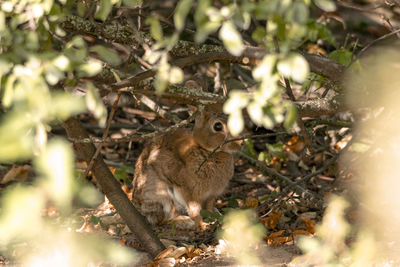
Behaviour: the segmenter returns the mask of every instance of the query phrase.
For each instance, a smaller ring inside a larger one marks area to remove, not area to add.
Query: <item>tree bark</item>
[[[131,231],[133,232],[144,248],[150,255],[154,257],[165,248],[163,245],[155,235],[144,218],[136,209],[122,190],[120,185],[104,162],[101,156],[99,156],[95,159],[92,171],[97,181],[103,191],[109,200],[126,223]],[[87,133],[76,118],[70,118],[63,123],[63,126],[70,138],[76,138],[80,139],[89,137]],[[90,162],[96,150],[94,145],[90,143],[73,144],[78,155],[83,158],[86,162]]]

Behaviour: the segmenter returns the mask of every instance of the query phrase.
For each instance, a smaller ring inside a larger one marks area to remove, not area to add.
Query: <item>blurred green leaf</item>
[[[261,104],[255,101],[254,101],[247,105],[247,110],[253,122],[254,122],[258,125],[262,125],[263,113],[263,108]]]
[[[328,56],[328,58],[335,61],[344,66],[348,66],[351,62],[353,57],[353,53],[351,51],[342,48],[331,52]]]
[[[107,119],[107,109],[106,109],[102,100],[100,97],[98,92],[92,83],[87,83],[86,90],[87,88],[86,100],[86,104],[88,108],[99,121],[99,124],[103,127],[104,127]]]
[[[97,53],[100,57],[103,60],[113,66],[120,64],[121,60],[117,53],[113,50],[105,47],[101,45],[96,45],[92,47],[91,46],[90,50]]]
[[[295,22],[299,24],[303,24],[307,22],[309,15],[309,10],[307,6],[304,2],[300,1],[295,1],[289,8],[287,12],[286,13],[286,20],[289,22]]]
[[[163,33],[161,25],[158,19],[154,17],[148,17],[146,20],[146,22],[149,26],[150,24],[150,33],[151,35],[156,41],[161,42],[163,39]]]
[[[80,17],[82,17],[86,14],[87,10],[86,5],[84,2],[78,1],[77,4],[77,12]]]
[[[8,190],[2,198],[2,210],[0,218],[0,244],[3,246],[11,241],[15,242],[18,241],[22,241],[27,238],[35,237],[43,226],[43,222],[40,213],[44,206],[45,205],[44,198],[40,196],[43,193],[34,188],[28,187],[16,186]],[[26,227],[26,222],[29,222],[30,227]]]
[[[252,74],[254,78],[255,79],[259,81],[263,80],[264,79],[269,79],[275,67],[276,59],[277,59],[275,55],[266,55],[258,65],[253,71]]]
[[[285,129],[288,131],[291,129],[295,122],[297,117],[297,113],[296,108],[294,105],[295,104],[289,104],[289,106],[287,109],[286,115],[285,119],[284,124]]]
[[[301,55],[293,53],[290,53],[285,59],[281,60],[278,62],[277,67],[280,73],[286,77],[290,77],[291,78],[295,81],[300,83],[304,82],[307,77],[309,70],[308,62]]]
[[[60,120],[64,120],[73,115],[86,111],[84,99],[80,97],[72,96],[68,93],[64,92],[54,92],[51,99],[48,104],[47,112],[48,118],[52,120],[56,119]]]
[[[174,23],[176,28],[179,32],[183,30],[185,25],[186,18],[192,6],[193,2],[193,0],[180,0],[176,8],[176,10],[174,16]]]
[[[204,42],[208,35],[213,33],[217,31],[220,26],[220,22],[215,22],[207,21],[204,23],[199,25],[195,34],[195,42],[200,43]]]
[[[100,0],[99,5],[98,3],[98,8],[95,14],[95,18],[100,20],[105,21],[107,18],[112,9],[112,1],[110,0]]]
[[[237,90],[235,90],[230,92],[229,98],[225,103],[223,107],[223,109],[224,113],[229,114],[245,108],[249,100],[249,97],[245,92]]]
[[[129,8],[134,8],[142,4],[143,2],[143,0],[123,0],[123,4],[126,6],[131,7]]]
[[[336,10],[336,6],[334,2],[330,0],[313,0],[316,6],[318,7],[326,12],[334,12]]]
[[[180,67],[172,66],[170,70],[169,82],[173,84],[181,83],[183,81],[184,75],[182,69],[178,68]]]
[[[238,56],[242,53],[244,49],[241,36],[237,30],[232,22],[233,21],[227,21],[225,22],[224,22],[219,32],[219,36],[227,50],[234,56]]]
[[[194,14],[194,20],[196,24],[196,25],[200,25],[205,20],[207,20],[207,13],[206,15],[207,10],[210,6],[211,2],[210,0],[201,0],[203,1],[198,1],[195,13]]]
[[[230,113],[227,124],[230,132],[233,136],[237,136],[238,135],[243,131],[244,127],[244,123],[242,113],[241,111],[242,110],[231,113]]]
[[[93,59],[89,59],[87,62],[79,66],[78,70],[81,72],[79,74],[82,76],[86,76],[90,77],[95,75],[99,73],[102,69],[102,64],[99,60]]]
[[[265,227],[259,223],[256,222],[256,217],[253,210],[242,210],[238,211],[233,211],[224,216],[222,231],[220,235],[226,242],[228,251],[232,255],[234,255],[236,260],[239,265],[260,265],[260,260],[255,253],[254,248],[256,246],[261,242],[265,232]]]
[[[253,31],[252,35],[252,39],[257,42],[260,43],[264,41],[262,40],[264,40],[266,36],[266,32],[265,27],[257,26],[256,30]]]
[[[17,79],[17,77],[16,76],[12,74],[13,75],[9,75],[6,81],[6,83],[4,88],[4,92],[2,98],[2,103],[6,108],[11,106],[13,100],[14,94],[14,84]]]
[[[59,139],[54,139],[49,142],[46,148],[35,161],[36,167],[45,178],[44,187],[48,190],[47,193],[51,195],[53,200],[62,208],[69,208],[72,200],[73,188],[73,169],[74,165],[73,158],[73,153],[70,146],[66,141]]]

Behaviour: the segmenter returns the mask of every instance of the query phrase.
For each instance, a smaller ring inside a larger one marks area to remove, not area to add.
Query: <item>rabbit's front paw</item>
[[[170,220],[175,224],[176,228],[184,230],[192,230],[196,228],[196,224],[189,216],[181,215],[182,216],[178,216]]]

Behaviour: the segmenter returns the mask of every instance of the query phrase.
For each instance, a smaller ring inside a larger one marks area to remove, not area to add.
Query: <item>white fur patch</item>
[[[183,198],[179,191],[176,187],[173,187],[171,191],[171,189],[167,191],[173,200],[175,204],[175,205],[179,206],[179,209],[182,210],[186,210],[187,204]]]

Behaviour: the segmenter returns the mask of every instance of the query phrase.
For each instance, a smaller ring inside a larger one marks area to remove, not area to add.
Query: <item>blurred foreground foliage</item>
[[[72,2],[40,0],[14,1],[0,2],[0,84],[2,116],[0,122],[0,162],[8,164],[32,159],[37,176],[32,185],[23,185],[11,186],[2,193],[0,215],[0,253],[15,263],[26,266],[84,266],[106,262],[122,264],[133,263],[134,257],[131,251],[100,236],[83,236],[77,233],[68,218],[72,215],[72,202],[77,199],[86,205],[92,206],[99,203],[99,192],[92,187],[82,182],[75,172],[73,151],[67,142],[56,138],[47,141],[47,134],[51,129],[51,125],[58,123],[73,115],[86,111],[85,99],[63,90],[61,85],[74,85],[79,77],[96,75],[101,69],[101,63],[97,60],[89,57],[85,40],[77,36],[66,42],[59,42],[67,34],[58,26],[64,16],[70,12]],[[103,105],[98,95],[88,94],[86,102],[90,110]],[[50,205],[54,205],[60,214],[56,219],[42,215]],[[100,119],[107,115],[103,112],[93,112]]]
[[[89,111],[104,125],[107,113],[95,85],[83,79],[98,74],[106,63],[112,66],[120,65],[120,59],[115,52],[100,45],[89,47],[86,40],[78,35],[70,36],[59,26],[65,17],[75,12],[81,16],[90,11],[83,1],[61,0],[6,0],[0,2],[0,88],[1,98],[0,143],[0,162],[8,164],[32,160],[38,177],[32,185],[20,185],[8,188],[1,198],[0,223],[0,251],[16,262],[30,266],[53,266],[62,263],[66,266],[80,266],[107,261],[119,264],[132,263],[134,255],[125,248],[97,236],[77,236],[67,218],[72,215],[73,200],[78,199],[88,205],[96,205],[96,190],[80,181],[74,170],[73,152],[66,141],[54,138],[49,141],[47,135],[52,126],[74,115]],[[310,16],[310,9],[318,7],[327,12],[335,11],[335,2],[327,0],[308,0],[222,1],[224,5],[220,8],[213,7],[212,1],[197,1],[193,16],[196,29],[194,40],[198,43],[204,43],[211,34],[217,33],[227,51],[236,56],[241,55],[245,49],[241,32],[250,29],[251,19],[269,22],[257,25],[251,33],[252,41],[269,52],[251,72],[256,84],[248,91],[232,89],[223,111],[229,115],[229,128],[235,136],[245,128],[242,113],[245,109],[256,125],[271,128],[277,123],[282,123],[288,130],[296,120],[296,111],[292,103],[281,96],[285,90],[279,80],[284,77],[296,84],[306,83],[309,76],[309,65],[297,49],[306,43],[321,40],[336,49],[329,56],[343,65],[349,64],[353,55],[347,49],[339,48],[328,28]],[[373,262],[374,252],[381,252],[375,242],[379,226],[364,225],[354,246],[350,248],[345,241],[351,231],[349,224],[343,219],[344,201],[336,198],[330,205],[321,226],[317,231],[318,238],[301,242],[304,250],[317,258],[320,265],[343,265],[364,266]],[[179,41],[189,14],[196,1],[180,0],[173,15],[174,32],[164,32],[158,17],[152,16],[146,19],[153,42],[144,48],[144,59],[157,71],[154,84],[159,93],[165,90],[169,83],[182,83],[184,76],[183,70],[170,64],[168,54]],[[223,223],[223,238],[242,264],[255,264],[259,263],[250,250],[260,242],[263,232],[249,211],[239,211],[215,219]],[[381,88],[384,81],[370,78],[377,72],[389,81],[385,88],[398,84],[392,74],[400,71],[393,61],[390,69],[380,68],[367,71],[364,81],[355,79],[360,90],[355,93],[358,97],[372,84]],[[387,213],[400,210],[396,201],[385,199],[383,188],[390,188],[390,196],[399,195],[395,188],[400,188],[394,179],[384,179],[386,184],[380,184],[375,180],[379,194],[369,205],[380,203],[373,210],[381,211],[380,206],[389,206]],[[89,4],[95,6],[94,19],[105,21],[115,7],[124,5],[134,9],[141,1],[119,0],[102,0]],[[400,124],[393,114],[399,114],[395,102],[383,114],[385,119],[371,127],[381,129],[386,127],[383,121],[392,126]],[[48,205],[54,205],[61,216],[56,219],[41,215]],[[374,97],[363,100],[376,103],[375,95],[384,94],[397,101],[398,95],[387,90],[367,94]],[[83,81],[85,96],[76,96],[68,89],[77,85],[78,81]],[[393,141],[381,146],[388,151],[398,151],[398,140],[386,137],[380,138]],[[396,166],[398,155],[394,154],[388,158],[396,160],[379,166],[382,168]],[[281,152],[281,148],[273,145],[267,147],[271,155]],[[389,177],[395,177],[395,173],[378,170],[371,180],[383,173]],[[387,229],[393,229],[393,221],[385,220]],[[393,136],[398,132],[398,128],[387,128]],[[383,61],[398,58],[398,54],[392,54]],[[386,218],[383,212],[370,218]],[[313,79],[323,82],[323,78],[312,75]],[[249,244],[249,248],[242,247],[243,239]],[[374,166],[368,160],[364,166]],[[366,252],[370,258],[361,258]],[[377,148],[372,155],[380,154]],[[352,102],[361,103],[357,97]],[[399,215],[394,213],[395,223]],[[364,194],[374,191],[369,188]],[[379,107],[387,104],[379,102]],[[398,237],[396,231],[393,239]]]

